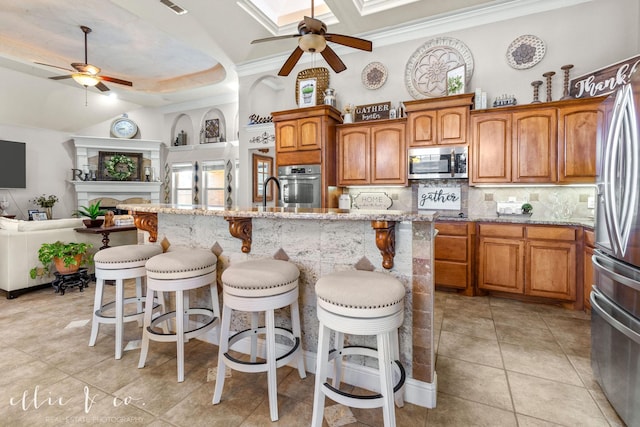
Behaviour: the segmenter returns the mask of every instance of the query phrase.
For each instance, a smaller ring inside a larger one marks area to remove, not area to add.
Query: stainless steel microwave
[[[457,178],[464,179],[468,178],[468,146],[451,146],[449,147],[438,147],[410,148],[408,151],[408,179],[435,179]]]

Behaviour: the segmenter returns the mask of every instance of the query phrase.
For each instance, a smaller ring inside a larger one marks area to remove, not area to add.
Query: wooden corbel
[[[135,211],[132,213],[134,220],[135,227],[141,230],[149,232],[149,236],[148,240],[153,243],[157,241],[158,221],[157,217],[157,213],[147,212],[141,212]]]
[[[382,254],[383,260],[382,266],[386,269],[390,269],[394,266],[395,246],[395,228],[396,222],[392,221],[371,221],[371,225],[376,233],[376,245]]]
[[[240,239],[242,242],[242,247],[241,249],[243,253],[249,253],[251,249],[252,235],[252,222],[251,218],[237,217],[224,217],[229,223],[229,230],[231,235],[236,238]]]

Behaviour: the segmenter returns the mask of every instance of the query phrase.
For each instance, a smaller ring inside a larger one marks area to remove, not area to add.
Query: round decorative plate
[[[521,70],[530,68],[540,62],[544,56],[546,51],[545,43],[539,38],[533,35],[522,35],[514,40],[509,46],[506,53],[506,58],[508,63],[512,68]]]
[[[387,69],[382,63],[378,62],[373,62],[364,67],[361,77],[362,78],[362,82],[365,88],[374,90],[379,88],[385,84],[387,77]]]
[[[462,65],[466,65],[465,84],[470,81],[474,68],[474,62],[470,51],[466,45],[459,40],[448,37],[438,37],[428,41],[414,52],[407,63],[405,71],[405,83],[408,90],[415,100],[433,97],[447,96],[447,86],[446,82],[447,72]]]

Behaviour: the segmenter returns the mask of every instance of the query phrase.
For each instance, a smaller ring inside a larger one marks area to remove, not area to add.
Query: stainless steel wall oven
[[[278,180],[280,181],[281,193],[281,197],[279,201],[279,206],[294,208],[320,208],[322,191],[321,184],[321,165],[293,165],[291,166],[282,166],[278,167]]]

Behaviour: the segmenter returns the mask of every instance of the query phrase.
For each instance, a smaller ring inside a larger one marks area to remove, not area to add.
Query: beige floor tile
[[[584,386],[573,366],[569,361],[564,353],[541,349],[537,349],[504,343],[500,345],[504,363],[506,371],[513,371],[556,381],[577,386]]]
[[[504,370],[441,356],[437,360],[436,369],[438,380],[438,391],[454,396],[503,409],[512,411],[513,407]]]
[[[495,325],[498,341],[526,347],[539,348],[558,352],[562,352],[563,350],[550,330],[546,328],[545,329],[533,327],[529,327],[526,323],[518,322],[514,324],[496,323]]]
[[[616,427],[624,427],[625,425],[607,399],[604,393],[599,388],[589,390],[589,392],[596,402],[596,403],[611,426]]]
[[[505,427],[518,426],[513,412],[478,403],[463,399],[443,393],[438,393],[437,402],[437,408],[428,410],[427,421],[427,427],[467,427],[471,426],[484,427]]]
[[[499,368],[504,368],[499,346],[496,341],[469,336],[446,331],[442,331],[438,348],[438,355],[494,367]]]
[[[597,426],[607,426],[608,424],[602,413],[589,393],[585,388],[508,371],[509,384],[515,407],[517,413],[564,425]]]
[[[556,426],[560,427],[562,425],[542,420],[535,418],[520,414],[516,414],[517,419],[519,427],[556,427]]]
[[[453,332],[464,335],[474,336],[479,338],[496,340],[496,336],[495,327],[492,319],[480,317],[470,316],[456,311],[451,312],[447,312],[443,320],[442,329],[444,331]]]

